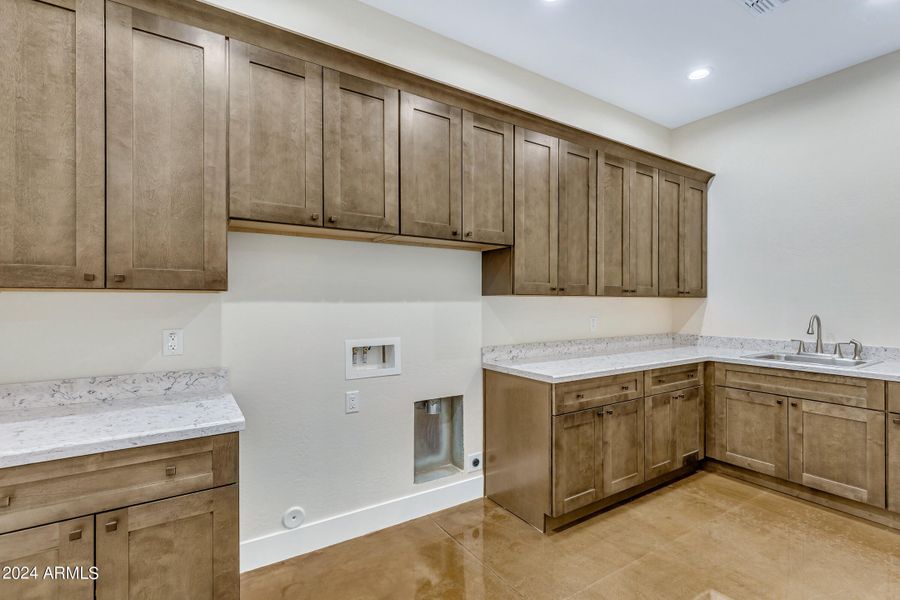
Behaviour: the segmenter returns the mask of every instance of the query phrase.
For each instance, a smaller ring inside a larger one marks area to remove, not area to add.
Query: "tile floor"
[[[900,533],[722,476],[701,472],[547,537],[487,499],[478,500],[243,575],[241,600],[348,599],[492,599],[523,598],[558,599],[626,599],[863,598],[900,599]]]

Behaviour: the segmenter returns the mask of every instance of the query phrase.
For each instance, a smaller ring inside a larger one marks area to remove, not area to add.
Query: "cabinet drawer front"
[[[843,376],[733,365],[718,364],[716,368],[716,384],[728,387],[843,405],[880,410],[884,409],[885,401],[885,382],[877,380],[847,377]]]
[[[900,414],[900,383],[895,382],[891,382],[887,384],[888,411],[891,412]]]
[[[233,434],[110,452],[0,470],[0,533],[114,508],[206,489],[236,480],[237,445]]]
[[[642,372],[633,373],[556,385],[554,389],[554,414],[559,414],[577,411],[613,403],[643,397],[643,376]]]
[[[647,396],[699,386],[703,381],[703,364],[690,364],[651,370],[644,372],[644,387]]]

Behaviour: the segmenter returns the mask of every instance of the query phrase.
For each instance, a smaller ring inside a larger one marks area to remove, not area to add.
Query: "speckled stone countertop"
[[[797,364],[746,358],[746,355],[764,352],[795,352],[797,345],[787,341],[668,334],[652,335],[484,347],[482,368],[550,383],[561,383],[636,371],[709,361],[877,379],[900,382],[900,349],[880,347],[864,349],[863,358],[876,363],[862,368],[833,367]]]
[[[119,376],[70,379],[33,383],[0,385],[0,468],[239,431],[244,429],[245,418],[228,388],[228,371],[223,369],[149,373]]]

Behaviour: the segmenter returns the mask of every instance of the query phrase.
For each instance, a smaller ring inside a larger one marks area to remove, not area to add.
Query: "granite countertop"
[[[744,357],[750,353],[796,351],[787,341],[759,340],[744,338],[718,338],[683,335],[661,335],[657,336],[639,336],[575,341],[488,347],[483,350],[483,368],[549,383],[561,383],[636,371],[709,361],[810,372],[843,375],[900,382],[900,349],[886,348],[871,348],[862,356],[865,360],[878,361],[868,367],[854,368],[781,363]]]
[[[119,376],[60,380],[36,383],[0,385],[0,468],[239,431],[245,428],[245,418],[228,388],[228,372],[223,369],[151,373]]]

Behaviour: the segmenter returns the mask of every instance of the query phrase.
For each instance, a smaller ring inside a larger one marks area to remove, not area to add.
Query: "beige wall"
[[[675,130],[673,138],[675,156],[718,173],[710,190],[709,237],[709,300],[679,300],[675,306],[675,329],[717,335],[787,338],[804,337],[809,315],[820,313],[828,340],[856,338],[871,345],[900,345],[900,321],[896,300],[900,295],[898,224],[900,219],[900,53],[894,53]]]

